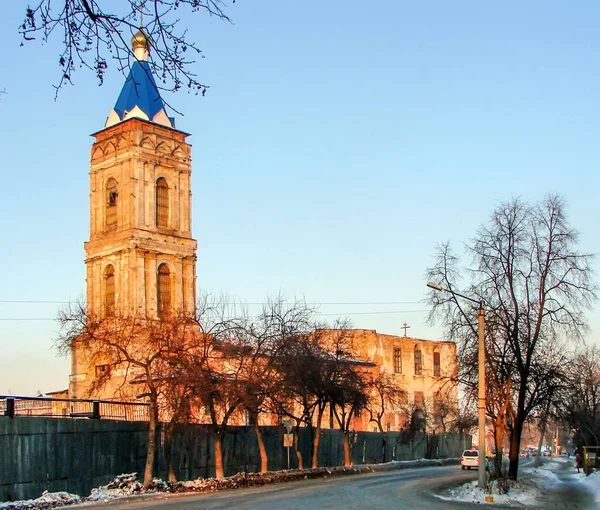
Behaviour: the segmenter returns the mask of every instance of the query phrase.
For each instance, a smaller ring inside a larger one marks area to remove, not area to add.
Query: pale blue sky
[[[599,2],[515,1],[360,2],[351,0],[305,1],[240,0],[229,9],[234,25],[201,15],[193,17],[189,31],[207,56],[194,67],[202,81],[212,86],[204,98],[184,93],[162,95],[185,116],[177,116],[177,127],[193,135],[193,233],[198,242],[198,279],[200,291],[223,292],[252,304],[280,291],[316,303],[389,303],[321,305],[324,320],[347,314],[356,326],[398,335],[405,320],[412,336],[440,339],[441,329],[424,324],[425,268],[431,264],[435,244],[450,239],[458,250],[487,218],[498,201],[517,196],[536,201],[551,191],[565,194],[572,223],[581,233],[581,250],[600,253],[598,218],[600,99],[598,66],[600,6]],[[4,319],[54,319],[59,303],[16,303],[7,301],[69,301],[84,293],[83,243],[88,237],[88,178],[90,134],[102,128],[125,80],[111,67],[101,88],[92,74],[81,70],[74,73],[75,87],[66,87],[55,102],[53,84],[58,81],[57,44],[21,46],[17,30],[26,2],[12,2],[1,9],[0,36],[3,57],[0,84],[8,93],[0,98],[0,147],[5,191],[0,202],[3,280],[0,284],[0,393],[26,394],[68,387],[68,360],[56,357],[51,344],[57,325],[51,320],[8,320]],[[600,339],[600,307],[589,314],[593,329],[589,341]]]

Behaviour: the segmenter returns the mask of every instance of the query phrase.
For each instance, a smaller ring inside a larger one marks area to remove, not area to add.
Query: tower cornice
[[[89,135],[95,137],[98,141],[99,137],[105,138],[123,131],[131,131],[136,129],[136,128],[144,130],[146,128],[151,130],[164,131],[168,133],[176,133],[183,136],[184,140],[190,134],[180,130],[159,124],[143,119],[135,117],[131,117],[111,126],[102,129]]]

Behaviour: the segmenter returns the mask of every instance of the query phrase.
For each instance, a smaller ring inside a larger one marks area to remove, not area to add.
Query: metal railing
[[[0,416],[39,417],[105,419],[128,421],[149,421],[149,404],[137,402],[125,402],[100,400],[21,396],[0,395]]]

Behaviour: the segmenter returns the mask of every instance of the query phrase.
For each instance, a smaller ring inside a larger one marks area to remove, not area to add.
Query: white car
[[[462,455],[461,460],[461,467],[464,471],[464,469],[471,469],[471,467],[479,467],[479,451],[471,449],[472,450],[465,450]]]

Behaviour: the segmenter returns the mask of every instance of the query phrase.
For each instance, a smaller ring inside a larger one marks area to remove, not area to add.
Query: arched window
[[[112,227],[116,226],[117,222],[117,207],[118,197],[117,186],[117,182],[114,178],[110,178],[106,184],[106,212],[105,221],[107,227]]]
[[[158,313],[159,317],[164,318],[169,316],[171,311],[171,276],[169,267],[164,263],[159,266],[158,271]]]
[[[417,375],[422,375],[422,352],[418,346],[419,345],[415,345],[414,352],[414,374]]]
[[[115,310],[115,273],[113,265],[108,265],[105,270],[104,275],[104,296],[105,308],[106,316],[114,316]]]
[[[164,178],[159,178],[156,183],[156,225],[160,228],[168,228],[169,224],[169,190],[167,182]]]
[[[401,348],[397,347],[394,347],[393,352],[393,369],[394,373],[402,374],[402,363]]]
[[[433,376],[436,377],[440,377],[441,373],[440,358],[440,354],[437,350],[433,352]]]

